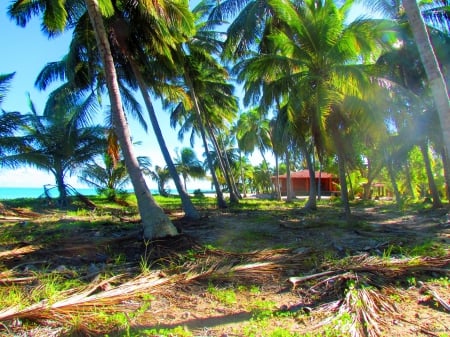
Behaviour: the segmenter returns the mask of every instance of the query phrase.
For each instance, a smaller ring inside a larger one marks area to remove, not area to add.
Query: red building
[[[319,185],[319,175],[320,178],[321,195],[331,195],[334,193],[339,192],[340,188],[339,183],[339,179],[331,174],[324,172],[315,172],[315,179],[316,189]],[[295,195],[309,195],[310,183],[309,170],[302,170],[297,172],[291,172],[290,176],[291,176],[292,187]],[[285,174],[279,176],[280,188],[282,195],[287,195],[287,177]],[[276,182],[276,176],[272,176],[272,182],[275,186]]]

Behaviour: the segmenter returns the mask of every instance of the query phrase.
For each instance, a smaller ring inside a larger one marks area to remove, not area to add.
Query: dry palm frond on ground
[[[331,292],[334,298],[344,296],[333,304],[340,316],[347,312],[351,317],[348,328],[352,336],[378,336],[381,327],[386,325],[382,314],[395,313],[395,308],[390,301],[373,288],[365,287],[350,289],[344,294],[345,282],[350,281],[370,285],[372,278],[377,278],[377,285],[382,278],[387,282],[393,278],[408,274],[433,270],[448,273],[445,267],[450,263],[450,255],[432,258],[418,258],[386,259],[364,255],[353,256],[346,259],[345,264],[335,265],[329,263],[322,265],[322,271],[315,274],[288,278],[285,273],[286,270],[306,271],[302,267],[309,254],[292,254],[290,250],[281,249],[279,250],[267,250],[241,254],[215,250],[206,250],[198,254],[190,261],[185,262],[173,270],[162,270],[140,275],[130,280],[119,283],[120,276],[101,281],[95,281],[85,288],[68,290],[60,295],[64,298],[53,303],[44,300],[24,308],[14,307],[6,308],[0,311],[0,322],[6,322],[18,319],[29,319],[35,321],[53,321],[61,325],[67,325],[73,316],[80,317],[89,325],[90,311],[100,308],[108,313],[136,311],[136,304],[125,308],[124,303],[131,303],[144,293],[151,294],[169,292],[177,285],[196,281],[207,280],[214,275],[214,280],[221,279],[241,283],[248,281],[254,284],[263,283],[270,278],[281,284],[289,280],[297,286],[308,280],[308,287],[316,291]]]

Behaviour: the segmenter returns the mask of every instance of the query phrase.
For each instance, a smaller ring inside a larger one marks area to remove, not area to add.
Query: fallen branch
[[[450,312],[450,306],[447,301],[442,298],[436,291],[429,286],[424,283],[420,281],[419,280],[419,285],[421,286],[419,291],[422,293],[430,295],[431,297],[443,307],[443,309],[449,312]]]

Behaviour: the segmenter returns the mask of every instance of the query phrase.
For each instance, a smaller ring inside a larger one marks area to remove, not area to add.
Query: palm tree
[[[181,199],[186,218],[197,219],[201,216],[195,208],[181,182],[161,131],[149,92],[149,88],[160,96],[168,93],[164,90],[168,86],[157,80],[162,77],[164,79],[175,72],[170,53],[177,43],[183,42],[194,30],[192,15],[188,10],[187,2],[173,3],[167,2],[163,16],[150,13],[152,15],[143,15],[142,10],[135,7],[115,5],[115,12],[111,29],[113,33],[112,43],[121,54],[115,57],[124,60],[130,69],[144,100],[154,132],[168,169],[172,177]],[[154,68],[158,68],[159,72],[155,73]],[[150,62],[149,59],[155,59],[155,62]],[[167,21],[162,24],[161,20]],[[168,94],[173,95],[173,91]]]
[[[419,54],[425,69],[440,121],[443,138],[448,157],[450,157],[450,103],[447,86],[440,68],[429,37],[427,30],[416,1],[414,0],[403,0],[402,2],[405,8],[409,23],[419,50]]]
[[[18,135],[12,137],[16,144],[20,144],[17,150],[0,158],[0,165],[14,168],[24,164],[46,171],[50,172],[54,175],[59,194],[59,204],[61,208],[67,206],[68,187],[65,181],[66,176],[75,172],[84,164],[90,161],[96,156],[104,152],[106,145],[103,128],[97,126],[81,127],[77,124],[75,109],[50,117],[38,115],[33,103],[29,100],[31,112],[27,117],[26,123],[21,129]]]
[[[96,39],[98,48],[105,71],[105,75],[112,112],[114,129],[123,152],[124,158],[136,196],[144,230],[144,237],[148,239],[158,237],[176,235],[177,231],[175,227],[159,205],[155,201],[150,192],[133,151],[130,134],[122,103],[114,61],[100,8],[97,0],[84,0],[85,7],[82,12],[87,8]],[[47,29],[50,35],[63,31],[67,25],[73,24],[80,17],[78,9],[80,4],[78,0],[65,1],[59,0],[55,2],[50,0],[40,0],[40,7],[32,3],[27,3],[17,0],[10,5],[8,12],[11,18],[15,18],[18,24],[25,26],[32,15],[43,13],[43,27]],[[107,8],[104,13],[110,12],[111,8]],[[150,12],[154,8],[148,8]]]
[[[272,104],[278,106],[280,102],[289,102],[293,106],[302,107],[302,110],[294,110],[289,119],[297,131],[302,131],[303,138],[311,137],[320,161],[329,149],[331,140],[328,118],[333,111],[347,95],[359,96],[370,84],[366,67],[360,64],[361,60],[368,59],[381,47],[386,45],[386,34],[392,28],[389,22],[359,19],[347,25],[345,19],[353,1],[345,1],[339,9],[333,1],[324,0],[320,1],[311,0],[293,3],[279,0],[269,0],[272,26],[266,26],[266,35],[260,38],[259,50],[263,50],[264,54],[256,55],[241,61],[236,68],[236,73],[245,68],[248,75],[240,78],[248,81],[245,87],[253,97],[262,97],[265,106]],[[348,215],[348,201],[344,192],[341,196]],[[305,123],[310,126],[308,133],[301,126]],[[255,83],[264,88],[263,93],[256,87]],[[300,103],[294,104],[295,99]]]
[[[81,173],[79,180],[91,187],[95,188],[100,194],[104,194],[109,201],[118,201],[118,195],[125,192],[124,189],[129,182],[129,177],[123,158],[118,161],[108,153],[103,154],[103,163],[99,164],[96,160],[86,164]],[[138,157],[138,161],[144,173],[149,174],[151,165],[150,159],[147,157]]]
[[[271,146],[269,120],[265,119],[255,108],[241,113],[235,127],[236,137],[239,149],[243,151],[246,155],[254,152],[255,148],[259,149],[264,161],[265,159],[264,154]]]
[[[184,187],[187,191],[186,183],[189,177],[196,178],[201,178],[205,176],[205,172],[202,164],[197,158],[195,152],[190,148],[184,147],[177,156],[175,163],[178,172],[182,175],[184,182]]]
[[[156,165],[154,170],[150,170],[149,173],[152,179],[153,180],[157,183],[159,194],[165,197],[167,197],[169,194],[167,190],[166,185],[171,177],[170,173],[167,167],[163,168],[157,165]]]
[[[172,116],[172,125],[184,119],[186,125],[182,128],[180,136],[190,128],[201,136],[207,161],[217,193],[218,207],[226,207],[213,167],[213,160],[209,157],[208,138],[210,139],[217,154],[218,162],[222,172],[226,179],[230,193],[230,202],[238,202],[238,192],[229,173],[230,169],[216,135],[216,129],[224,129],[226,125],[234,116],[238,107],[236,97],[232,96],[233,86],[227,83],[228,73],[224,67],[220,65],[213,55],[218,53],[221,49],[221,44],[217,38],[217,33],[209,30],[207,25],[201,21],[206,14],[205,9],[209,8],[201,3],[193,11],[198,19],[196,35],[178,47],[174,56],[180,65],[182,75],[180,80],[186,87],[187,98],[174,109]],[[193,139],[191,136],[191,144]]]

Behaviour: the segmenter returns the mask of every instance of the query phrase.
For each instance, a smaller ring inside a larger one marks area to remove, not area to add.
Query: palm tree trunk
[[[430,158],[429,157],[428,148],[425,142],[421,142],[420,147],[421,152],[422,154],[425,167],[428,181],[429,190],[432,198],[432,202],[433,208],[440,208],[443,206],[442,205],[438,191],[434,178],[431,166]]]
[[[345,167],[344,156],[342,152],[338,147],[337,155],[339,176],[340,181],[341,193],[341,199],[344,209],[345,216],[348,223],[351,219],[351,212],[349,202],[349,198],[347,185],[346,180],[346,172]]]
[[[209,152],[208,143],[207,145],[206,133],[204,129],[200,127],[200,132],[203,144],[205,149],[205,153],[208,164],[211,174],[213,183],[216,191],[218,207],[222,209],[227,207],[227,205],[222,192],[216,173],[214,168],[213,161]]]
[[[58,203],[59,207],[63,208],[67,207],[68,204],[67,199],[67,192],[64,180],[64,175],[62,169],[56,171],[54,171],[56,183],[59,194]]]
[[[384,154],[386,165],[391,182],[392,188],[393,188],[397,206],[400,209],[403,205],[403,200],[400,194],[397,183],[396,178],[395,172],[392,163],[392,161],[389,156],[386,150],[384,150]]]
[[[221,208],[226,208],[227,206],[220,187],[214,167],[212,158],[209,152],[206,135],[205,128],[205,124],[203,120],[201,110],[197,98],[193,84],[189,76],[187,68],[184,75],[186,83],[190,90],[191,94],[191,98],[193,101],[196,114],[196,118],[199,124],[200,133],[205,151],[205,153],[215,189],[216,191],[218,207]]]
[[[291,202],[293,199],[293,192],[291,176],[290,163],[290,159],[289,148],[287,148],[285,152],[286,164],[287,171],[286,172],[286,181],[287,193],[286,200],[287,202]]]
[[[439,116],[443,135],[443,139],[448,157],[450,157],[450,104],[448,92],[445,81],[436,57],[428,34],[416,0],[403,0],[402,2],[406,12],[419,52],[420,57],[424,66]]]
[[[230,202],[232,203],[236,203],[240,202],[238,197],[235,193],[228,173],[228,169],[225,166],[225,161],[223,153],[221,148],[217,141],[217,140],[211,127],[208,127],[208,134],[209,134],[217,154],[218,162],[221,170],[224,176],[228,186],[230,194]]]
[[[415,197],[415,195],[411,177],[411,170],[409,162],[407,161],[404,166],[405,167],[406,185],[408,192],[408,193],[413,200]]]
[[[118,138],[121,148],[123,152],[124,158],[137,199],[139,211],[143,226],[143,235],[145,239],[178,235],[177,230],[163,210],[155,201],[146,183],[138,162],[133,152],[130,134],[128,126],[122,106],[116,71],[107,35],[104,26],[97,0],[85,0],[92,26],[93,26],[98,46],[104,67],[113,118],[114,130]]]
[[[279,166],[279,157],[277,153],[275,152],[274,152],[276,168],[276,190],[277,200],[280,201],[281,199],[281,193],[279,173],[280,173]]]
[[[144,100],[154,132],[168,169],[173,181],[174,181],[176,187],[182,203],[182,207],[185,213],[185,218],[196,220],[200,219],[200,215],[194,206],[186,191],[186,179],[184,182],[184,187],[180,180],[178,173],[171,157],[162,134],[152,102],[145,83],[134,61],[129,57],[130,64],[135,77],[137,79],[138,85]]]
[[[240,149],[239,150],[239,155],[240,169],[240,173],[242,184],[242,189],[244,197],[245,199],[247,196],[247,189],[245,180],[244,169],[243,171],[242,153]]]
[[[313,210],[317,210],[317,204],[316,199],[317,191],[315,181],[315,171],[313,161],[307,147],[307,146],[303,136],[300,140],[300,144],[301,150],[303,155],[306,160],[307,166],[309,172],[310,180],[310,184],[308,200],[305,205],[303,209]],[[319,189],[320,187],[320,174],[319,176]]]
[[[450,166],[449,157],[448,157],[444,147],[442,147],[441,150],[441,154],[443,165],[444,170],[445,188],[446,196],[449,203],[450,201]]]

